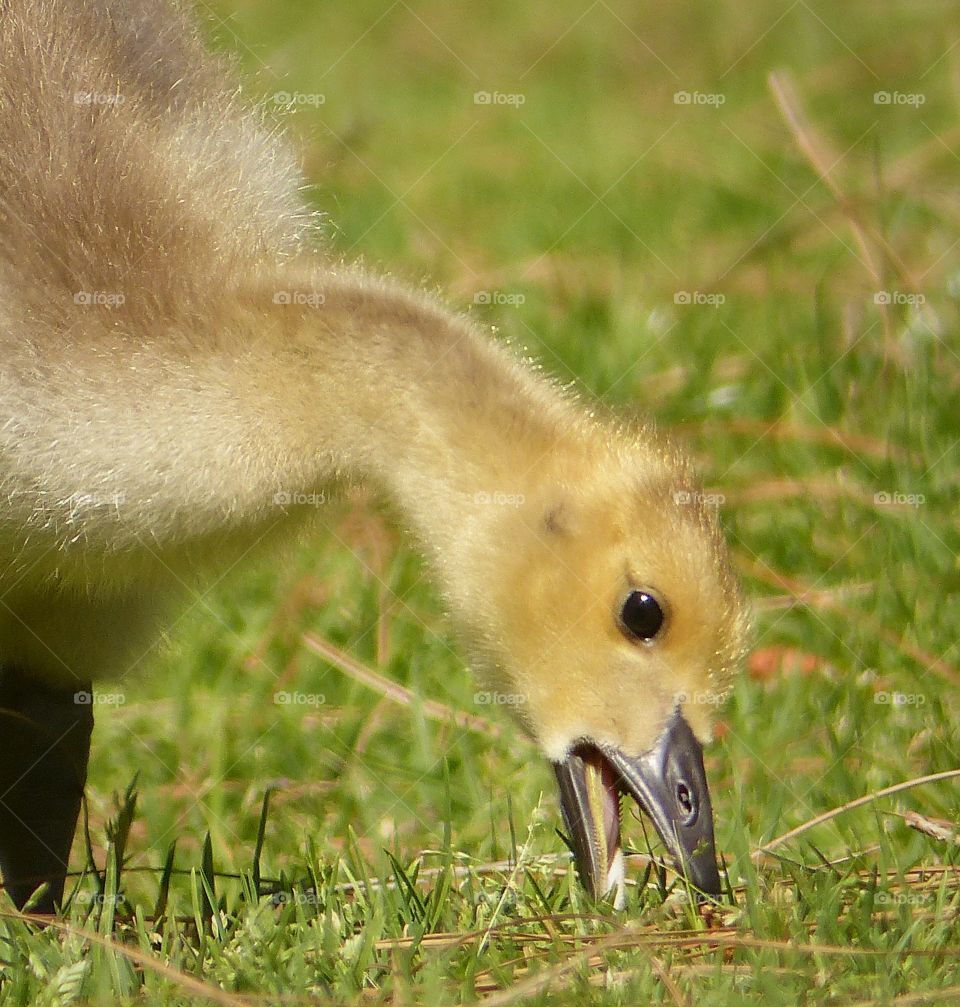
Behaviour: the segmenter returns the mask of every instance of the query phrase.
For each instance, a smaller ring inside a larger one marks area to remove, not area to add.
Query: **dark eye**
[[[664,614],[660,605],[654,597],[642,590],[634,590],[629,593],[621,606],[620,619],[622,628],[629,637],[646,641],[655,637],[664,623]]]

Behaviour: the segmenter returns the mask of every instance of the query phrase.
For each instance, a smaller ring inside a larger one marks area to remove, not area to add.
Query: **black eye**
[[[621,606],[620,617],[621,625],[627,635],[633,638],[646,641],[655,637],[662,627],[664,620],[663,610],[655,598],[643,591],[633,590],[626,598]]]

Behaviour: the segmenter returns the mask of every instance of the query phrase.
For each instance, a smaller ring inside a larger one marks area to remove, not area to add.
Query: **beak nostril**
[[[693,795],[688,786],[684,781],[679,781],[676,787],[676,795],[677,803],[685,819],[684,824],[689,825],[695,819],[697,810],[695,801]]]

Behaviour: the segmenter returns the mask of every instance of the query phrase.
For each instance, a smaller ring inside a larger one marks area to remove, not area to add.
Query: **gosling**
[[[516,711],[558,777],[561,806],[580,874],[590,893],[624,902],[619,801],[628,794],[645,810],[690,883],[708,896],[721,891],[701,745],[710,737],[710,716],[744,650],[746,616],[715,515],[703,502],[688,462],[650,429],[603,420],[465,318],[425,295],[325,256],[299,193],[301,178],[282,138],[238,102],[226,69],[204,49],[188,18],[168,0],[7,0],[0,23],[0,717],[0,864],[6,889],[19,908],[44,884],[33,905],[46,913],[59,906],[87,772],[94,680],[127,674],[183,601],[174,585],[192,583],[234,563],[258,543],[298,533],[312,508],[299,503],[343,476],[368,480],[396,504],[424,552],[477,670],[495,687],[524,696]],[[496,506],[501,493],[519,505]]]

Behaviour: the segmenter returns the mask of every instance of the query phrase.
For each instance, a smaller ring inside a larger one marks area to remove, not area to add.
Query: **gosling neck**
[[[519,507],[535,491],[561,448],[577,440],[583,421],[569,400],[558,389],[468,319],[451,313],[429,298],[353,272],[333,274],[326,270],[297,277],[270,300],[271,327],[288,366],[308,373],[308,380],[286,382],[287,387],[306,389],[307,401],[279,403],[283,410],[297,409],[291,425],[311,441],[318,482],[342,472],[374,481],[397,504],[424,545],[441,563],[456,562],[466,545],[495,533],[500,510]]]

